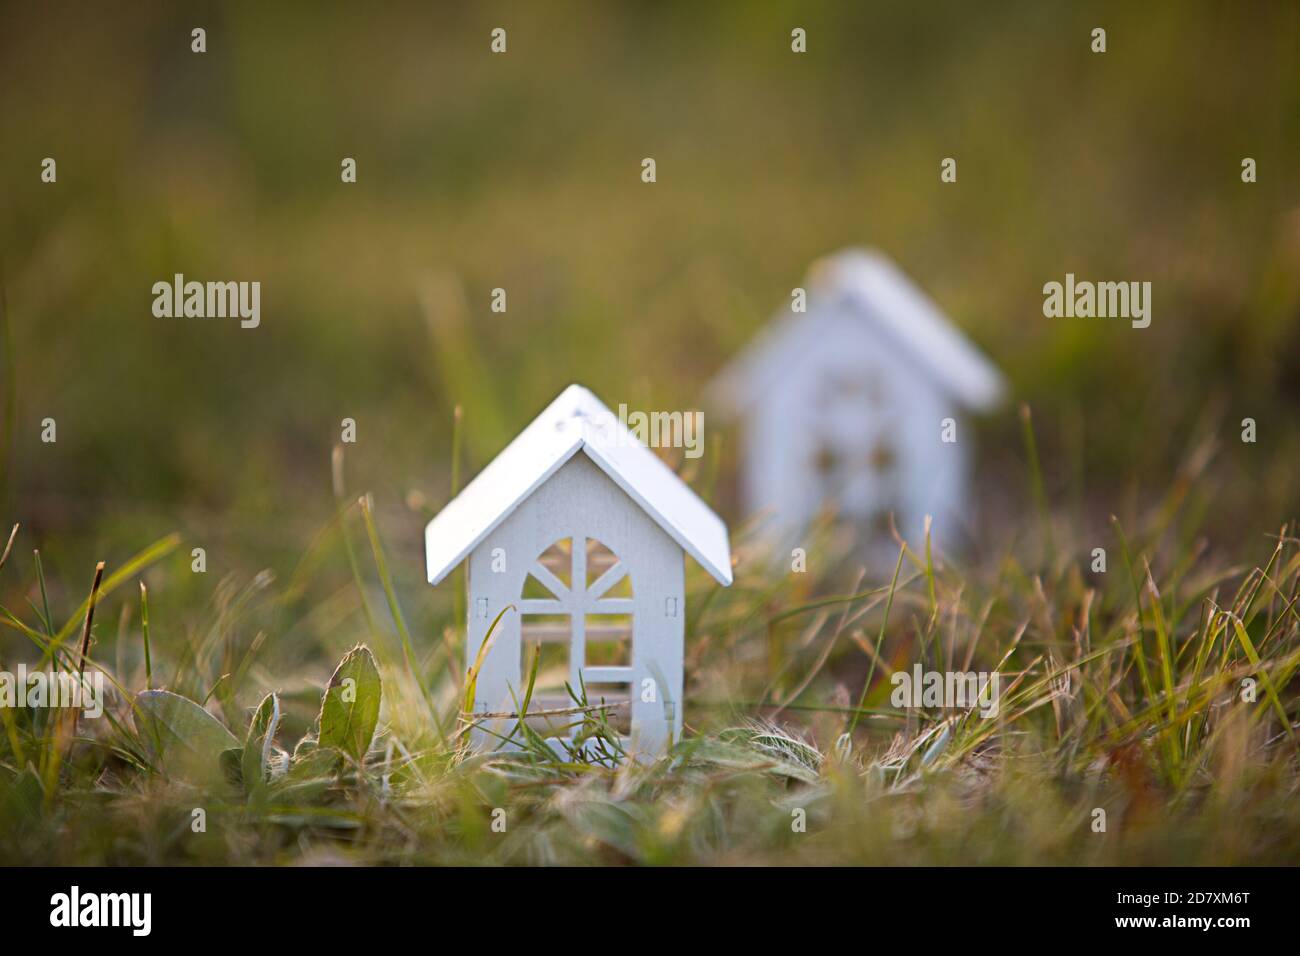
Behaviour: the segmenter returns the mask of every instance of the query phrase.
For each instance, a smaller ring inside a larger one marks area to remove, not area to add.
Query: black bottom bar
[[[507,946],[541,934],[553,938],[571,913],[577,941],[597,926],[643,926],[645,934],[682,942],[689,926],[693,942],[719,934],[733,945],[748,936],[769,947],[784,926],[808,943],[843,932],[850,926],[907,933],[936,945],[1042,929],[1075,939],[1200,935],[1210,941],[1246,939],[1259,930],[1275,934],[1294,924],[1297,872],[1287,869],[695,869],[686,870],[265,868],[261,869],[9,869],[0,870],[7,943],[37,936],[79,934],[82,940],[194,942],[210,931],[258,943],[309,943],[432,934],[450,941],[476,925],[491,932],[494,945]]]

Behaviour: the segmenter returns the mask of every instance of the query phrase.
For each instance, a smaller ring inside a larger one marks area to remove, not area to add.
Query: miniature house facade
[[[725,416],[740,420],[744,431],[741,482],[745,506],[773,536],[787,541],[803,532],[823,508],[831,508],[839,521],[856,525],[868,541],[887,535],[891,513],[900,533],[914,541],[922,532],[926,515],[933,516],[935,529],[950,541],[968,530],[967,481],[972,439],[961,423],[966,412],[991,410],[1000,402],[1006,386],[999,372],[889,259],[875,251],[847,250],[815,263],[806,282],[806,311],[783,310],[771,327],[712,383],[710,400]]]
[[[667,466],[635,439],[591,392],[575,384],[564,391],[426,526],[427,580],[436,585],[464,560],[468,561],[467,673],[493,631],[476,681],[472,738],[477,747],[495,748],[512,735],[536,654],[538,671],[528,712],[570,710],[576,705],[563,687],[585,688],[588,704],[608,704],[607,716],[629,753],[661,753],[681,732],[685,609],[685,554],[691,555],[723,586],[731,584],[731,557],[726,526]],[[528,720],[563,755],[582,714]]]

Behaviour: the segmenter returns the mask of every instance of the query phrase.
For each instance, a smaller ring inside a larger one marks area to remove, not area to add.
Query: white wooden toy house
[[[630,753],[655,754],[677,739],[681,731],[685,605],[684,554],[689,554],[723,586],[732,583],[730,548],[725,524],[587,389],[572,384],[497,456],[426,528],[427,579],[435,585],[468,558],[467,672],[499,612],[513,604],[496,626],[478,678],[473,711],[479,714],[515,714],[524,699],[529,666],[536,651],[542,658],[529,713],[574,706],[563,687],[586,688],[588,703],[613,705],[608,713]],[[480,717],[471,736],[476,746],[494,748],[515,729],[516,717]],[[580,714],[532,719],[528,725],[553,736],[551,746],[562,754]]]
[[[857,525],[869,542],[885,535],[891,512],[900,532],[913,540],[921,535],[926,514],[950,542],[969,527],[966,484],[973,441],[962,420],[967,411],[989,411],[998,405],[1006,388],[1001,374],[917,286],[883,254],[850,248],[814,264],[805,283],[806,312],[783,309],[771,327],[717,378],[710,388],[711,401],[725,416],[741,420],[743,429],[742,494],[749,513],[762,514],[775,538],[788,540],[802,533],[821,509],[830,507],[841,521]]]

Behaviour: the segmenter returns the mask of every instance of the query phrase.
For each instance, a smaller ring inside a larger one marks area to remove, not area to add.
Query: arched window
[[[590,704],[606,703],[611,726],[626,734],[630,724],[633,618],[632,582],[628,569],[607,546],[593,538],[573,537],[555,542],[535,560],[524,583],[520,601],[522,649],[521,671],[525,684],[536,654],[541,656],[530,710],[554,709],[573,706],[564,684],[580,695],[584,687]],[[558,731],[573,723],[573,719],[560,718],[546,723],[550,729]]]

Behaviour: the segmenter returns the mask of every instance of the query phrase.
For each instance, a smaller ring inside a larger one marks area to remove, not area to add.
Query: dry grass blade
[[[20,525],[16,522],[12,529],[7,542],[2,554],[0,554],[0,569],[3,568],[9,557],[17,534],[19,530]]]

